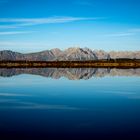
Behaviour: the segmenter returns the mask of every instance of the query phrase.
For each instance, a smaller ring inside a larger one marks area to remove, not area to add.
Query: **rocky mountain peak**
[[[117,52],[113,51],[109,52],[106,52],[102,50],[92,50],[88,48],[84,48],[72,47],[62,51],[57,48],[40,52],[24,54],[19,53],[8,50],[0,51],[0,60],[25,60],[42,61],[55,61],[53,60],[62,61],[82,61],[86,60],[109,59],[126,58],[133,59],[140,59],[140,51],[130,52],[132,51],[121,51]]]

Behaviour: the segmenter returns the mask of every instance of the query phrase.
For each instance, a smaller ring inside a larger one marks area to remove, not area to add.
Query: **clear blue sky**
[[[70,47],[87,47],[93,49],[102,49],[108,51],[113,50],[117,51],[122,50],[140,50],[140,0],[0,0],[0,50],[12,50],[22,52],[32,52],[45,50],[49,49],[56,48],[64,49]]]

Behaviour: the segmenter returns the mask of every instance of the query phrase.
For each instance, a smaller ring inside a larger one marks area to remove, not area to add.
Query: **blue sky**
[[[114,51],[127,50],[132,50],[130,51],[140,50],[140,0],[0,0],[0,50],[10,50],[22,52],[32,52],[45,50],[55,48],[65,49],[69,47],[87,47],[93,49],[102,49],[107,51],[116,50]]]

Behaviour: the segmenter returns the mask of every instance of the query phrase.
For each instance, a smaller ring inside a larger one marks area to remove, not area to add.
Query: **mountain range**
[[[9,60],[13,61],[20,60],[39,61],[74,61],[91,60],[112,59],[124,58],[131,59],[140,59],[140,51],[132,51],[134,52],[128,51],[116,51],[106,52],[102,50],[92,50],[88,48],[69,48],[63,51],[57,48],[53,49],[40,52],[33,53],[29,53],[25,54],[11,51],[10,50],[6,50],[0,51],[0,61],[7,60],[7,61]]]

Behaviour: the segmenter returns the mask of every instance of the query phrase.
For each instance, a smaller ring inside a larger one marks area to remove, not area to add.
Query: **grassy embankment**
[[[107,67],[114,68],[112,67],[121,68],[140,68],[140,60],[132,59],[117,59],[115,60],[102,60],[86,61],[0,61],[0,68],[20,68],[37,67],[54,67],[58,68],[60,67],[67,68],[72,67],[70,68],[85,67],[99,67],[103,68]]]

